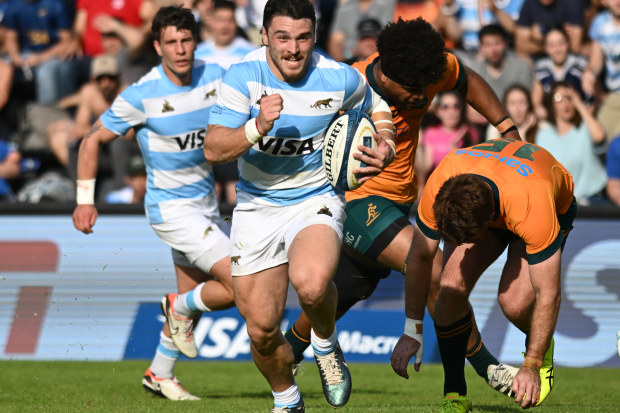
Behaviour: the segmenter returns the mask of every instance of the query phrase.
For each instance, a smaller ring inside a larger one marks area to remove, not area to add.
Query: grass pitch
[[[266,382],[251,362],[211,362],[185,361],[178,363],[175,372],[187,390],[200,397],[202,401],[174,402],[152,396],[144,391],[141,385],[142,374],[148,366],[149,361],[95,362],[55,362],[1,361],[0,412],[184,412],[269,412],[272,406],[272,396]],[[441,366],[436,364],[423,365],[420,373],[416,373],[410,368],[411,379],[405,380],[395,375],[388,364],[350,363],[353,382],[353,393],[347,406],[338,410],[344,412],[438,412],[442,397],[443,373]],[[535,408],[534,413],[617,412],[620,404],[620,370],[593,368],[560,368],[556,369],[554,390],[542,406]],[[523,410],[510,399],[494,391],[467,366],[467,378],[475,412],[519,412]],[[323,397],[317,368],[313,362],[305,361],[303,371],[297,378],[308,412],[332,412]]]

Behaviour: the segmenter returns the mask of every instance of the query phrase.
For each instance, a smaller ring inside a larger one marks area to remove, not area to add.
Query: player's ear
[[[162,54],[161,49],[159,42],[156,40],[154,40],[153,43],[155,49],[159,57],[160,56],[161,58]]]
[[[266,27],[262,26],[261,31],[262,38],[262,42],[264,46],[268,46],[268,39]]]

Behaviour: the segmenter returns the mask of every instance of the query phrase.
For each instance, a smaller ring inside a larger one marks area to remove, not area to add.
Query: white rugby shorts
[[[230,254],[230,241],[224,230],[224,225],[228,225],[221,218],[217,209],[210,211],[200,208],[195,205],[188,205],[177,218],[158,224],[152,224],[155,233],[168,245],[172,248],[173,261],[177,264],[182,266],[199,268],[208,274],[213,265]]]
[[[231,232],[231,271],[233,276],[240,276],[253,274],[288,262],[288,249],[296,235],[303,229],[313,224],[323,224],[332,227],[342,241],[342,230],[345,217],[344,209],[346,202],[344,196],[333,196],[328,194],[313,197],[296,204],[283,206],[257,204],[250,202],[243,202],[238,196],[238,203],[233,212],[233,218]]]

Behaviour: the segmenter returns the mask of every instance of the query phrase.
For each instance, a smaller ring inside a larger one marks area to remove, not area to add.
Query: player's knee
[[[247,331],[250,339],[256,350],[262,355],[272,354],[280,341],[282,341],[277,339],[282,337],[282,334],[278,326],[271,326],[264,324],[248,322],[247,325]]]
[[[296,289],[297,291],[300,303],[305,307],[315,308],[319,306],[324,301],[326,296],[328,292],[328,288],[323,283],[316,282],[312,283],[306,283],[302,286]]]

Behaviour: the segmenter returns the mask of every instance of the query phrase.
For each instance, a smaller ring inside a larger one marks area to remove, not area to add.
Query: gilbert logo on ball
[[[360,152],[357,147],[361,145],[375,149],[377,145],[372,133],[377,131],[369,116],[359,110],[350,110],[336,117],[327,128],[323,148],[323,163],[326,176],[329,182],[337,189],[345,191],[356,189],[361,185],[352,171],[357,168],[367,166],[364,162],[354,159],[353,155]]]

